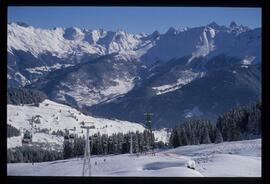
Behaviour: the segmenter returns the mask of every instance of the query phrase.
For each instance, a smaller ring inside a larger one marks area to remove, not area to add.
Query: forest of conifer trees
[[[119,133],[109,136],[105,134],[101,135],[99,133],[91,136],[90,135],[91,154],[96,155],[119,154],[130,153],[130,149],[131,133],[132,135],[133,148],[132,152],[137,153],[147,151],[153,148],[160,148],[165,146],[159,142],[159,143],[154,144],[154,134],[150,134],[146,129],[143,133],[137,131],[136,133],[132,132],[126,133],[128,134]],[[63,147],[63,157],[66,158],[81,156],[84,154],[85,137],[74,138],[74,143],[68,142],[70,141],[65,141]]]
[[[90,136],[91,154],[94,155],[121,154],[130,153],[130,139],[132,133],[133,148],[132,153],[140,153],[154,149],[174,148],[179,146],[216,143],[220,143],[224,141],[236,141],[257,138],[261,137],[261,103],[260,102],[247,106],[234,108],[218,117],[215,123],[204,119],[187,119],[172,130],[168,146],[162,142],[154,142],[155,138],[153,133],[152,135],[147,129],[143,133],[137,132],[130,132],[126,134],[121,133],[113,134],[109,136],[105,134],[102,135],[98,133]],[[44,150],[36,146],[26,146],[13,148],[7,150],[7,162],[39,162],[70,158],[83,156],[85,144],[85,136],[81,137],[76,137],[72,142],[64,140],[62,152],[54,151]],[[16,128],[9,126],[8,125],[8,136],[13,136],[21,134]],[[52,133],[55,135],[64,136],[64,132],[60,130]]]
[[[216,122],[210,122],[209,120],[201,119],[188,119],[174,128],[170,136],[169,145],[174,148],[179,146],[200,144],[219,143],[225,141],[236,141],[257,138],[261,137],[261,103],[260,102],[247,106],[234,108],[220,116],[218,118]]]

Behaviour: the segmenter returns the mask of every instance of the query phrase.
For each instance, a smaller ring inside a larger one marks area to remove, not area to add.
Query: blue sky
[[[169,27],[173,27],[178,28],[187,26],[189,27],[193,27],[205,25],[213,21],[220,25],[229,25],[232,20],[239,24],[245,25],[251,28],[261,27],[261,8],[233,8],[201,7],[8,7],[8,22],[21,21],[35,27],[45,28],[64,27],[69,27],[74,26],[82,28],[88,28],[93,29],[102,28],[106,30],[113,30],[122,29],[132,33],[138,33],[142,32],[146,33],[150,33],[157,30],[163,33],[169,29]]]

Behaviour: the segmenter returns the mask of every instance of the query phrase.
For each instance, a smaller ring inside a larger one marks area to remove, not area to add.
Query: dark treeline
[[[124,154],[130,152],[130,147],[131,133],[123,134],[124,133],[119,133],[109,136],[105,134],[101,135],[99,133],[90,137],[91,154],[95,155],[118,154]],[[132,134],[133,146],[133,153],[136,153],[150,150],[152,148],[163,148],[166,146],[162,142],[154,143],[154,134],[151,135],[146,129],[143,133],[137,132]],[[85,141],[85,137],[81,137],[79,138],[75,138],[73,143],[69,141],[64,141],[63,154],[63,158],[69,158],[78,156],[82,156],[84,153]]]
[[[10,149],[7,150],[7,161],[8,163],[27,162],[41,162],[57,160],[63,159],[63,155],[62,152],[49,150],[44,150],[37,146],[21,146],[23,147],[18,147]]]
[[[177,127],[173,129],[173,130],[170,137],[169,144],[174,147],[197,144],[207,144],[213,142],[215,142],[216,136],[215,137],[216,131],[217,131],[215,127],[211,122],[207,120],[193,119],[189,119],[184,122]]]
[[[169,145],[174,148],[179,146],[199,144],[219,143],[225,141],[234,141],[243,140],[261,137],[261,104],[259,101],[258,103],[243,107],[237,107],[222,115],[218,117],[217,121],[214,123],[209,122],[211,121],[200,119],[189,119],[182,123],[178,126],[174,128],[170,136]]]
[[[29,89],[21,88],[8,88],[7,91],[7,104],[19,105],[22,104],[32,104],[36,105],[43,101],[44,100],[48,98],[45,93],[41,92],[41,91]]]
[[[12,126],[8,124],[7,125],[7,137],[10,138],[8,137],[19,136],[20,134],[20,130],[19,130]]]
[[[224,114],[217,119],[216,127],[220,130],[221,133],[224,140],[225,141],[233,141],[249,139],[255,138],[259,138],[261,135],[261,104],[259,101],[258,103],[244,107],[238,107]]]
[[[25,146],[13,148],[7,150],[7,163],[26,162],[39,162],[52,161],[61,159],[65,159],[75,157],[80,157],[84,155],[85,141],[86,143],[85,137],[75,137],[73,141],[64,141],[63,148],[63,152],[59,151],[47,150],[43,149],[38,146]],[[111,137],[105,134],[101,135],[99,133],[90,137],[91,154],[95,155],[118,154],[130,153],[130,141],[131,133],[123,134],[124,133],[113,134]],[[141,133],[137,132],[132,134],[133,146],[133,153],[136,153],[150,150],[152,148],[164,148],[166,147],[163,142],[154,143],[154,134],[151,135],[148,131],[143,131],[145,132]],[[63,131],[59,131],[54,134],[62,135]]]

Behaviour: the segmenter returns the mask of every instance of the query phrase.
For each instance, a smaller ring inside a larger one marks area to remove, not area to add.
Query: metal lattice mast
[[[152,117],[153,113],[144,113],[144,114],[146,118],[146,126],[149,131],[152,132],[151,121],[151,115]]]
[[[84,125],[80,127],[87,130],[86,133],[86,140],[85,149],[84,158],[83,165],[82,176],[91,176],[91,158],[90,160],[91,156],[90,148],[89,137],[89,129],[93,129],[96,127],[94,126],[84,126]]]
[[[148,149],[150,146],[152,146],[152,140],[153,142],[152,137],[152,131],[151,120],[151,116],[154,114],[152,113],[147,112],[145,113],[144,113],[146,120],[145,124],[146,122],[146,129],[147,127],[149,134],[150,132],[151,137],[151,141],[150,139],[151,143],[150,142],[151,145],[148,145]]]
[[[130,139],[130,154],[134,153],[133,152],[133,142],[132,133],[129,135],[131,136]]]

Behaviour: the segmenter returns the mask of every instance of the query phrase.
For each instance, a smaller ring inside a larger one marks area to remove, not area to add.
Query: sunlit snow
[[[81,122],[90,122],[96,127],[89,133],[93,134],[96,133],[112,135],[114,133],[127,133],[131,131],[136,132],[136,131],[143,132],[145,128],[141,124],[126,121],[122,121],[115,119],[114,120],[102,118],[97,118],[85,115],[77,110],[68,106],[56,103],[49,100],[45,100],[37,107],[30,105],[7,105],[7,123],[13,126],[23,132],[26,130],[31,130],[33,133],[33,142],[48,143],[54,143],[62,146],[63,141],[63,137],[59,137],[50,134],[54,131],[68,129],[75,129],[74,133],[78,134],[78,136],[82,136],[86,133],[81,128]],[[8,148],[19,146],[21,146],[22,134],[21,136],[8,138]],[[168,140],[167,135],[168,134],[164,134],[164,130],[160,131],[162,132],[156,131],[154,132],[157,140]],[[33,123],[32,130],[30,123],[33,118],[39,119],[39,123]],[[43,129],[47,129],[49,133],[43,133],[39,131]]]
[[[134,154],[132,155],[126,154],[120,155],[92,156],[91,161],[91,166],[92,176],[143,176],[148,177],[152,176],[157,177],[200,177],[204,176],[211,177],[261,177],[261,139],[254,140],[250,140],[230,142],[226,142],[218,144],[204,144],[200,145],[184,146],[164,151],[157,151],[154,156],[148,153],[147,155],[141,153],[138,157]],[[30,163],[15,163],[7,164],[7,176],[82,176],[82,170],[83,160],[80,158],[73,158],[75,159],[61,160],[49,162],[36,163],[33,165]],[[188,163],[195,163],[195,170],[186,167]]]

